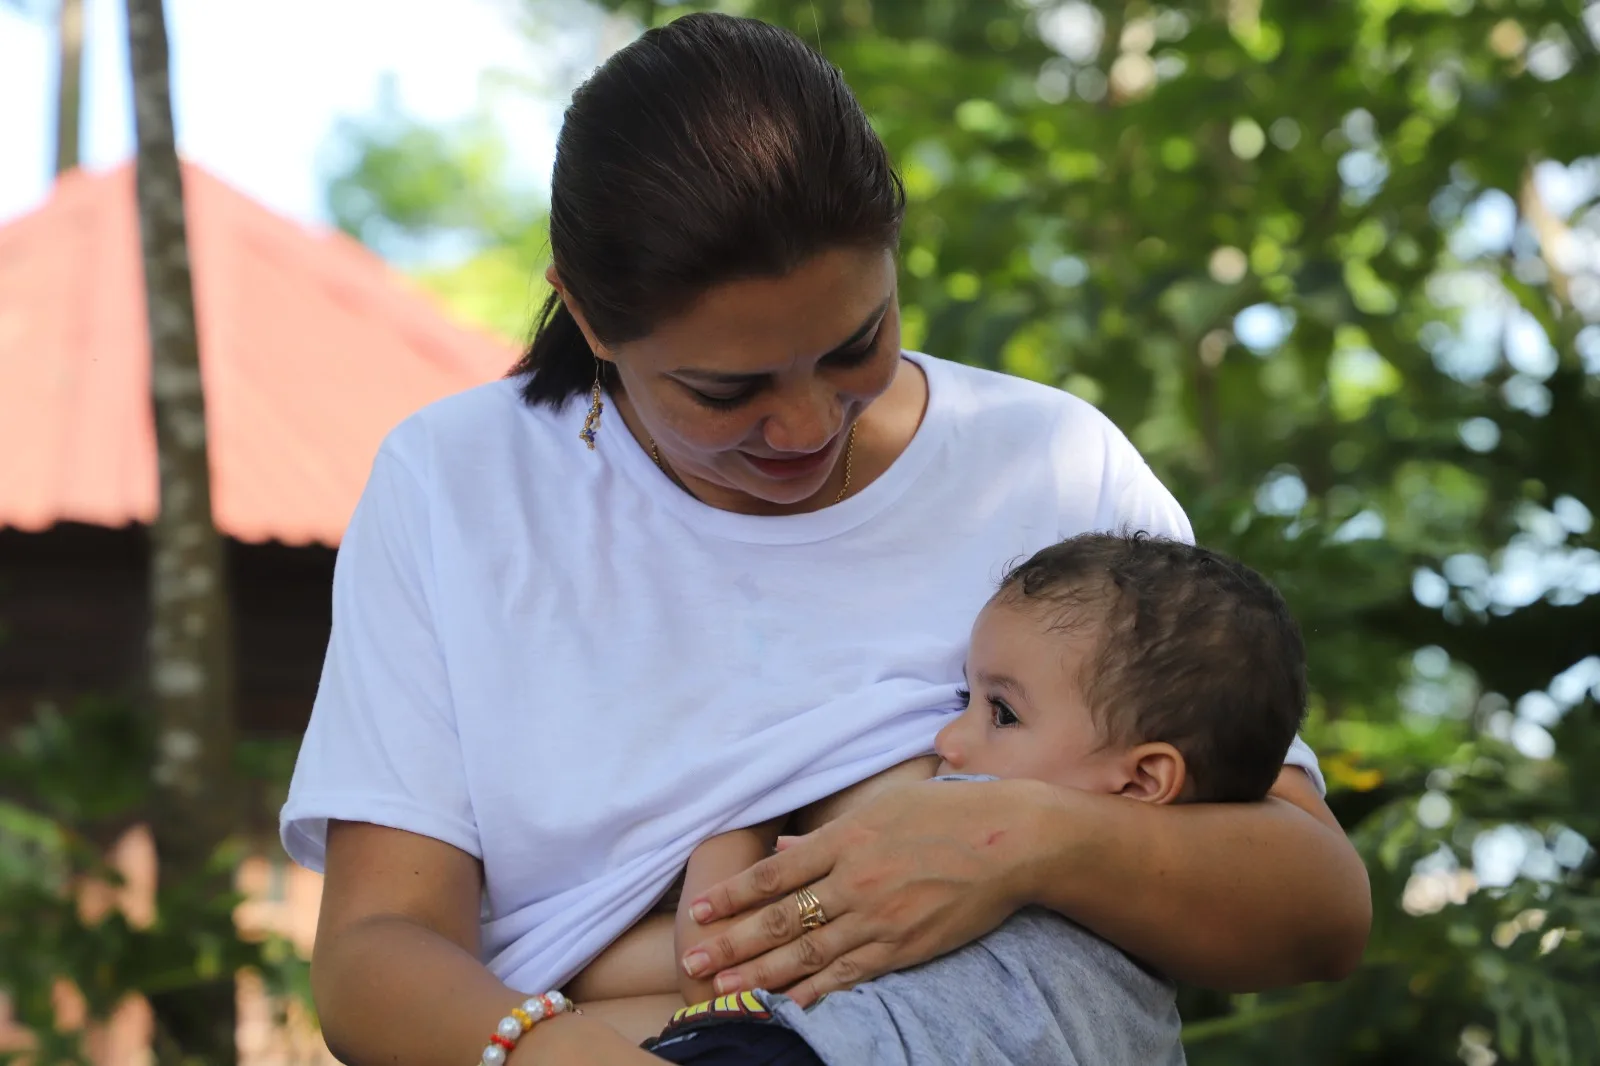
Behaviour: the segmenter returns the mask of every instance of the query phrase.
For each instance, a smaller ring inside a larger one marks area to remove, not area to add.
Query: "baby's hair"
[[[1006,574],[994,599],[999,603],[1036,609],[1051,628],[1097,641],[1077,681],[1107,746],[1166,741],[1183,753],[1189,778],[1185,798],[1200,801],[1252,801],[1264,798],[1273,784],[1304,715],[1307,693],[1305,654],[1300,630],[1279,592],[1256,571],[1217,552],[1172,540],[1144,535],[1085,534],[1044,549]]]

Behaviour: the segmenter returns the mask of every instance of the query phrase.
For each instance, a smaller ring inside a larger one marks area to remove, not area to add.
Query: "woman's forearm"
[[[333,1055],[350,1066],[456,1066],[476,1060],[501,1018],[528,996],[501,983],[465,949],[413,920],[396,916],[376,916],[347,925],[335,936],[318,943],[311,977],[324,1036]],[[596,1043],[594,1057],[570,1058],[566,1042],[534,1029],[511,1056],[507,1066],[651,1061],[645,1053],[627,1054],[642,1037],[658,1032],[680,1001],[670,996],[608,1001],[583,1005],[589,1023],[578,1030],[614,1036]]]
[[[337,1059],[349,1066],[389,1066],[400,1061],[412,1066],[456,1066],[473,1061],[508,1010],[526,998],[497,980],[465,949],[413,920],[397,916],[377,915],[347,924],[334,935],[319,939],[312,966],[312,986],[325,1040]]]
[[[1033,790],[1025,846],[1037,858],[1025,871],[1020,897],[1064,914],[1177,979],[1212,989],[1243,991],[1343,978],[1359,963],[1371,921],[1370,887],[1361,861],[1302,772],[1290,770],[1273,797],[1260,804],[1204,804],[1157,807],[1119,797],[1069,793],[1042,785]]]

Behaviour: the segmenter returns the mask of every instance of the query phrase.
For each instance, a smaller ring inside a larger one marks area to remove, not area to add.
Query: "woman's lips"
[[[757,471],[768,477],[779,480],[789,480],[809,477],[828,465],[835,450],[831,443],[818,451],[793,458],[768,458],[745,453],[745,457]]]

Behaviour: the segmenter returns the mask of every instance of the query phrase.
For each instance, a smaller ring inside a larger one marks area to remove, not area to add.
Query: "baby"
[[[789,829],[804,832],[860,802],[864,795],[907,779],[1025,778],[1152,803],[1257,801],[1267,796],[1302,718],[1307,694],[1301,633],[1276,590],[1253,570],[1208,550],[1162,539],[1095,534],[1075,537],[1040,552],[1011,572],[975,621],[967,665],[966,710],[936,737],[937,759],[908,764],[798,814]],[[816,1066],[1051,1063],[1066,1066],[1162,1066],[1184,1062],[1172,984],[1084,929],[1044,910],[1029,909],[969,946],[918,967],[875,979],[802,1010],[784,997],[763,992],[711,999],[707,985],[681,981],[686,1002],[710,1001],[679,1011],[665,1032],[645,1046],[661,1059],[704,1066]],[[686,873],[684,901],[768,853],[781,826],[771,823],[719,835],[696,849]],[[678,952],[709,934],[682,913],[677,919]]]

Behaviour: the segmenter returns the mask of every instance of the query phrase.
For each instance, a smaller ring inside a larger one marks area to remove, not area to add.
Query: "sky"
[[[561,107],[578,77],[598,62],[617,34],[597,13],[565,3],[532,35],[519,31],[517,0],[166,0],[174,71],[174,105],[181,152],[279,212],[303,221],[325,221],[321,191],[336,122],[372,113],[385,76],[392,76],[405,110],[427,121],[448,121],[487,107],[508,132],[517,177],[543,185],[547,180]],[[0,4],[0,224],[38,205],[48,193],[54,156],[56,45],[53,18],[28,18]],[[133,140],[123,0],[85,0],[86,31],[82,162],[93,169],[114,165],[131,156]],[[503,70],[544,82],[535,92],[492,89],[484,75]],[[35,0],[23,6],[53,12],[54,3]]]

